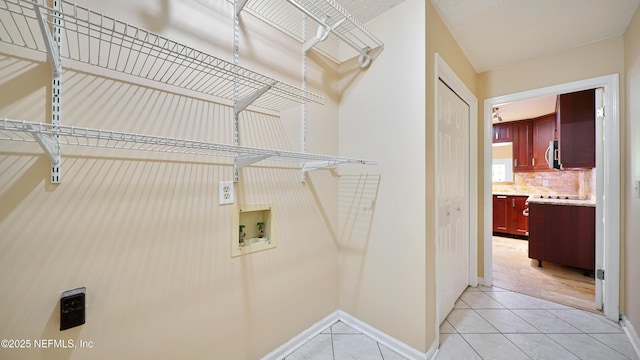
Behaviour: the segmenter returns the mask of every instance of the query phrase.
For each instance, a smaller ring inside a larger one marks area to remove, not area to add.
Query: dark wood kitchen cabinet
[[[512,142],[513,140],[512,127],[512,123],[498,123],[493,125],[493,137],[492,142],[495,143]]]
[[[526,204],[527,196],[519,196],[493,195],[493,232],[496,233],[523,236],[528,236],[528,218],[523,213],[527,206]]]
[[[591,89],[572,93],[562,94],[558,96],[557,112],[557,118],[559,133],[559,144],[561,164],[563,168],[595,168],[595,157],[596,153],[595,148],[595,130],[596,125],[595,118],[595,89]]]
[[[533,119],[523,120],[513,122],[513,141],[514,171],[548,171],[549,167],[546,161],[545,156],[550,141],[554,139],[556,135],[556,113],[547,114]]]
[[[549,261],[561,265],[569,266],[591,271],[595,269],[595,207],[532,203],[529,206],[529,258],[538,260],[540,265],[542,261]]]
[[[523,120],[519,121],[513,122],[513,155],[514,159],[513,168],[514,171],[528,171],[533,169],[533,122],[530,120]]]
[[[550,141],[554,140],[556,131],[556,114],[552,113],[535,119],[533,121],[533,162],[532,166],[533,170],[549,170],[549,166],[545,158]]]

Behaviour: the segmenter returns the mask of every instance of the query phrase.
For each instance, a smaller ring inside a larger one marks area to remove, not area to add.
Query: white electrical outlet
[[[235,200],[234,191],[234,185],[233,181],[219,181],[219,205],[233,204]]]

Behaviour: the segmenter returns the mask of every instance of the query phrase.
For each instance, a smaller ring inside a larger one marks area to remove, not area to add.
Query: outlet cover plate
[[[234,187],[234,181],[219,181],[219,205],[233,204],[235,200]]]

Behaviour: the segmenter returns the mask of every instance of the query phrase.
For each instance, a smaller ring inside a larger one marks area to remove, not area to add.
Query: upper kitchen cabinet
[[[533,169],[533,122],[530,120],[519,121],[513,122],[513,150],[514,162],[513,167],[514,171],[529,171]]]
[[[587,90],[564,94],[559,95],[558,100],[557,117],[559,136],[558,134],[560,154],[561,166],[566,169],[571,168],[594,168],[596,164],[595,137],[595,89]]]
[[[498,123],[493,125],[493,135],[492,142],[496,143],[513,142],[513,128],[512,123]]]
[[[535,119],[533,121],[533,162],[532,164],[533,170],[550,170],[545,156],[550,145],[550,141],[555,140],[556,126],[556,114],[552,113]]]

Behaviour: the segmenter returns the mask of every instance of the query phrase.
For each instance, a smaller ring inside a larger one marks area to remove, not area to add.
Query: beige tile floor
[[[406,358],[399,355],[382,344],[375,341],[346,324],[339,321],[320,333],[290,355],[285,357],[285,360],[396,360],[407,360]]]
[[[601,315],[581,310],[495,287],[467,288],[458,300],[455,307],[440,327],[440,347],[437,360],[462,359],[547,359],[640,360],[619,324],[608,320]]]
[[[495,287],[468,288],[462,295],[440,328],[440,347],[436,360],[484,359],[509,360],[525,359],[530,360],[640,360],[619,324],[608,320],[600,315]],[[323,331],[284,359],[288,360],[407,360],[404,357],[342,322],[337,322]]]

